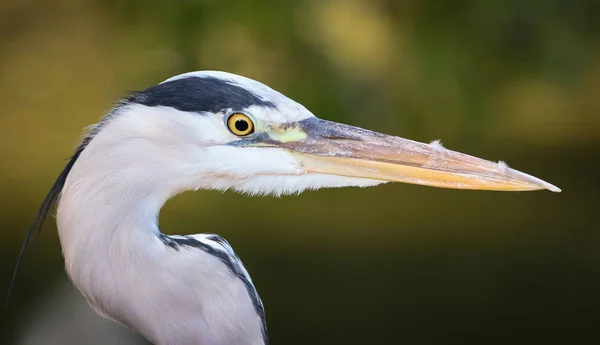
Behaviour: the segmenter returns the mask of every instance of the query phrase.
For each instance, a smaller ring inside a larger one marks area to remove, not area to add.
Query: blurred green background
[[[326,190],[279,198],[256,198],[205,191],[185,194],[169,202],[161,214],[161,229],[172,234],[215,232],[227,238],[247,265],[265,305],[271,344],[508,344],[533,344],[556,340],[572,343],[600,343],[600,208],[600,2],[596,0],[446,0],[182,1],[0,0],[0,18],[0,296],[4,296],[24,235],[43,197],[69,157],[83,127],[93,123],[128,91],[143,89],[176,74],[202,69],[223,70],[258,79],[301,103],[318,116],[421,141],[441,139],[448,148],[492,160],[505,160],[513,167],[558,185],[564,192],[503,193],[458,191],[397,184],[365,189]],[[37,246],[26,255],[8,310],[0,315],[0,344],[138,344],[140,339],[94,316],[66,280],[53,218]]]

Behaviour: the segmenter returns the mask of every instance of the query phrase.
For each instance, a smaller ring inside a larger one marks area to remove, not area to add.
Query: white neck
[[[150,241],[154,241],[158,232],[157,221],[159,210],[167,199],[185,187],[171,184],[163,179],[160,172],[160,166],[152,166],[153,161],[136,159],[135,152],[129,151],[133,148],[138,152],[143,152],[143,146],[151,144],[143,140],[120,147],[110,145],[115,135],[106,136],[101,133],[94,138],[75,163],[64,185],[57,212],[57,222],[67,270],[72,279],[77,280],[79,274],[96,274],[100,272],[77,272],[90,266],[76,263],[87,262],[105,262],[117,253],[127,253],[131,255],[146,255],[146,244]]]
[[[198,157],[189,157],[199,151],[180,146],[194,143],[194,126],[199,117],[184,112],[175,114],[144,106],[125,106],[120,108],[107,121],[100,123],[102,127],[79,156],[68,176],[62,191],[57,214],[59,232],[69,274],[73,274],[73,262],[97,252],[105,258],[108,250],[118,250],[120,245],[137,246],[158,232],[157,223],[158,212],[167,199],[179,192],[196,187],[198,173],[184,162],[197,161]]]
[[[127,116],[122,116],[105,124],[103,129],[93,138],[74,164],[63,187],[57,211],[57,224],[67,272],[70,278],[98,312],[136,329],[147,337],[152,334],[154,326],[149,325],[132,311],[136,293],[145,294],[147,299],[151,299],[153,269],[161,269],[161,263],[169,253],[158,237],[157,217],[160,209],[168,198],[181,191],[189,188],[184,177],[164,178],[174,173],[170,162],[164,162],[165,155],[158,156],[151,154],[158,152],[157,141],[147,139],[151,127],[135,126],[126,122],[140,120]],[[177,121],[164,121],[176,127]],[[172,254],[172,260],[178,260],[177,255]],[[156,279],[161,280],[160,274],[156,274]],[[158,145],[169,145],[159,141]]]
[[[93,174],[87,174],[87,160],[83,157],[75,165],[63,189],[57,213],[57,223],[67,271],[72,279],[76,280],[76,275],[85,273],[76,271],[76,269],[86,269],[90,266],[80,264],[84,262],[107,262],[115,252],[125,252],[144,256],[144,244],[153,240],[158,232],[157,217],[160,208],[170,195],[158,192],[150,193],[154,187],[145,183],[150,181],[137,180],[124,176],[135,173],[133,171],[113,172],[103,171],[102,165],[96,167]]]
[[[199,187],[198,172],[181,163],[184,159],[172,163],[163,161],[173,155],[152,155],[160,149],[154,141],[138,136],[135,131],[119,129],[128,127],[121,124],[117,127],[105,128],[90,142],[75,163],[64,185],[57,212],[59,234],[69,276],[98,312],[133,328],[155,344],[245,344],[259,345],[263,343],[261,323],[243,283],[216,258],[200,250],[173,250],[160,240],[157,219],[160,209],[169,198],[182,191]]]

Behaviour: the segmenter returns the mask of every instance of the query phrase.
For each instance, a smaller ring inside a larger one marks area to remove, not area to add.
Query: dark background
[[[426,142],[440,138],[448,148],[492,160],[506,160],[511,166],[562,187],[560,195],[545,191],[521,193],[455,191],[399,184],[363,189],[326,190],[279,198],[256,198],[205,191],[187,193],[169,202],[161,214],[161,229],[172,234],[215,232],[227,237],[246,264],[265,304],[271,344],[439,344],[460,343],[495,344],[540,344],[553,340],[571,343],[600,343],[600,227],[599,223],[600,149],[600,2],[596,0],[522,0],[484,1],[454,0],[182,1],[0,0],[0,296],[4,296],[24,235],[43,197],[69,157],[83,127],[97,121],[126,91],[143,89],[176,74],[202,69],[224,70],[260,80],[305,105],[317,116]],[[94,316],[66,280],[54,220],[50,220],[36,249],[31,249],[21,269],[9,307],[0,317],[0,344],[133,344],[141,340]]]

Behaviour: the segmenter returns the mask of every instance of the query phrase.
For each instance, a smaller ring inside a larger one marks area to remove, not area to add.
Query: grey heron
[[[437,142],[426,144],[317,118],[303,106],[257,81],[225,72],[201,71],[179,75],[125,98],[90,130],[50,190],[26,238],[22,254],[32,233],[40,231],[44,220],[56,203],[58,230],[68,276],[98,313],[139,333],[151,342],[161,345],[263,345],[268,343],[264,308],[250,276],[228,242],[216,234],[169,236],[160,231],[157,220],[160,209],[169,198],[183,191],[202,189],[231,190],[252,195],[281,195],[328,187],[373,186],[388,182],[400,182],[458,189],[518,191],[547,189],[558,193],[558,188],[537,178],[512,169],[501,162],[496,163],[446,149]]]

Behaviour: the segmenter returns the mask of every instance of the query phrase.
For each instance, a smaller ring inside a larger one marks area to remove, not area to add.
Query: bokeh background
[[[176,74],[202,69],[224,70],[257,79],[299,101],[318,116],[421,141],[442,140],[446,147],[492,160],[506,160],[510,165],[562,187],[560,195],[547,192],[507,193],[457,191],[398,184],[365,189],[326,190],[279,198],[257,198],[207,191],[183,194],[168,203],[161,214],[161,228],[168,233],[216,232],[228,238],[249,269],[264,302],[272,344],[541,344],[552,340],[570,343],[600,343],[600,206],[600,2],[596,0],[408,0],[220,1],[108,0],[0,0],[0,296],[4,296],[24,235],[43,197],[69,157],[83,127],[95,122],[127,91],[143,89]],[[31,248],[22,266],[8,310],[0,314],[0,344],[145,344],[137,336],[95,316],[66,280],[55,225],[51,218],[36,248]]]

